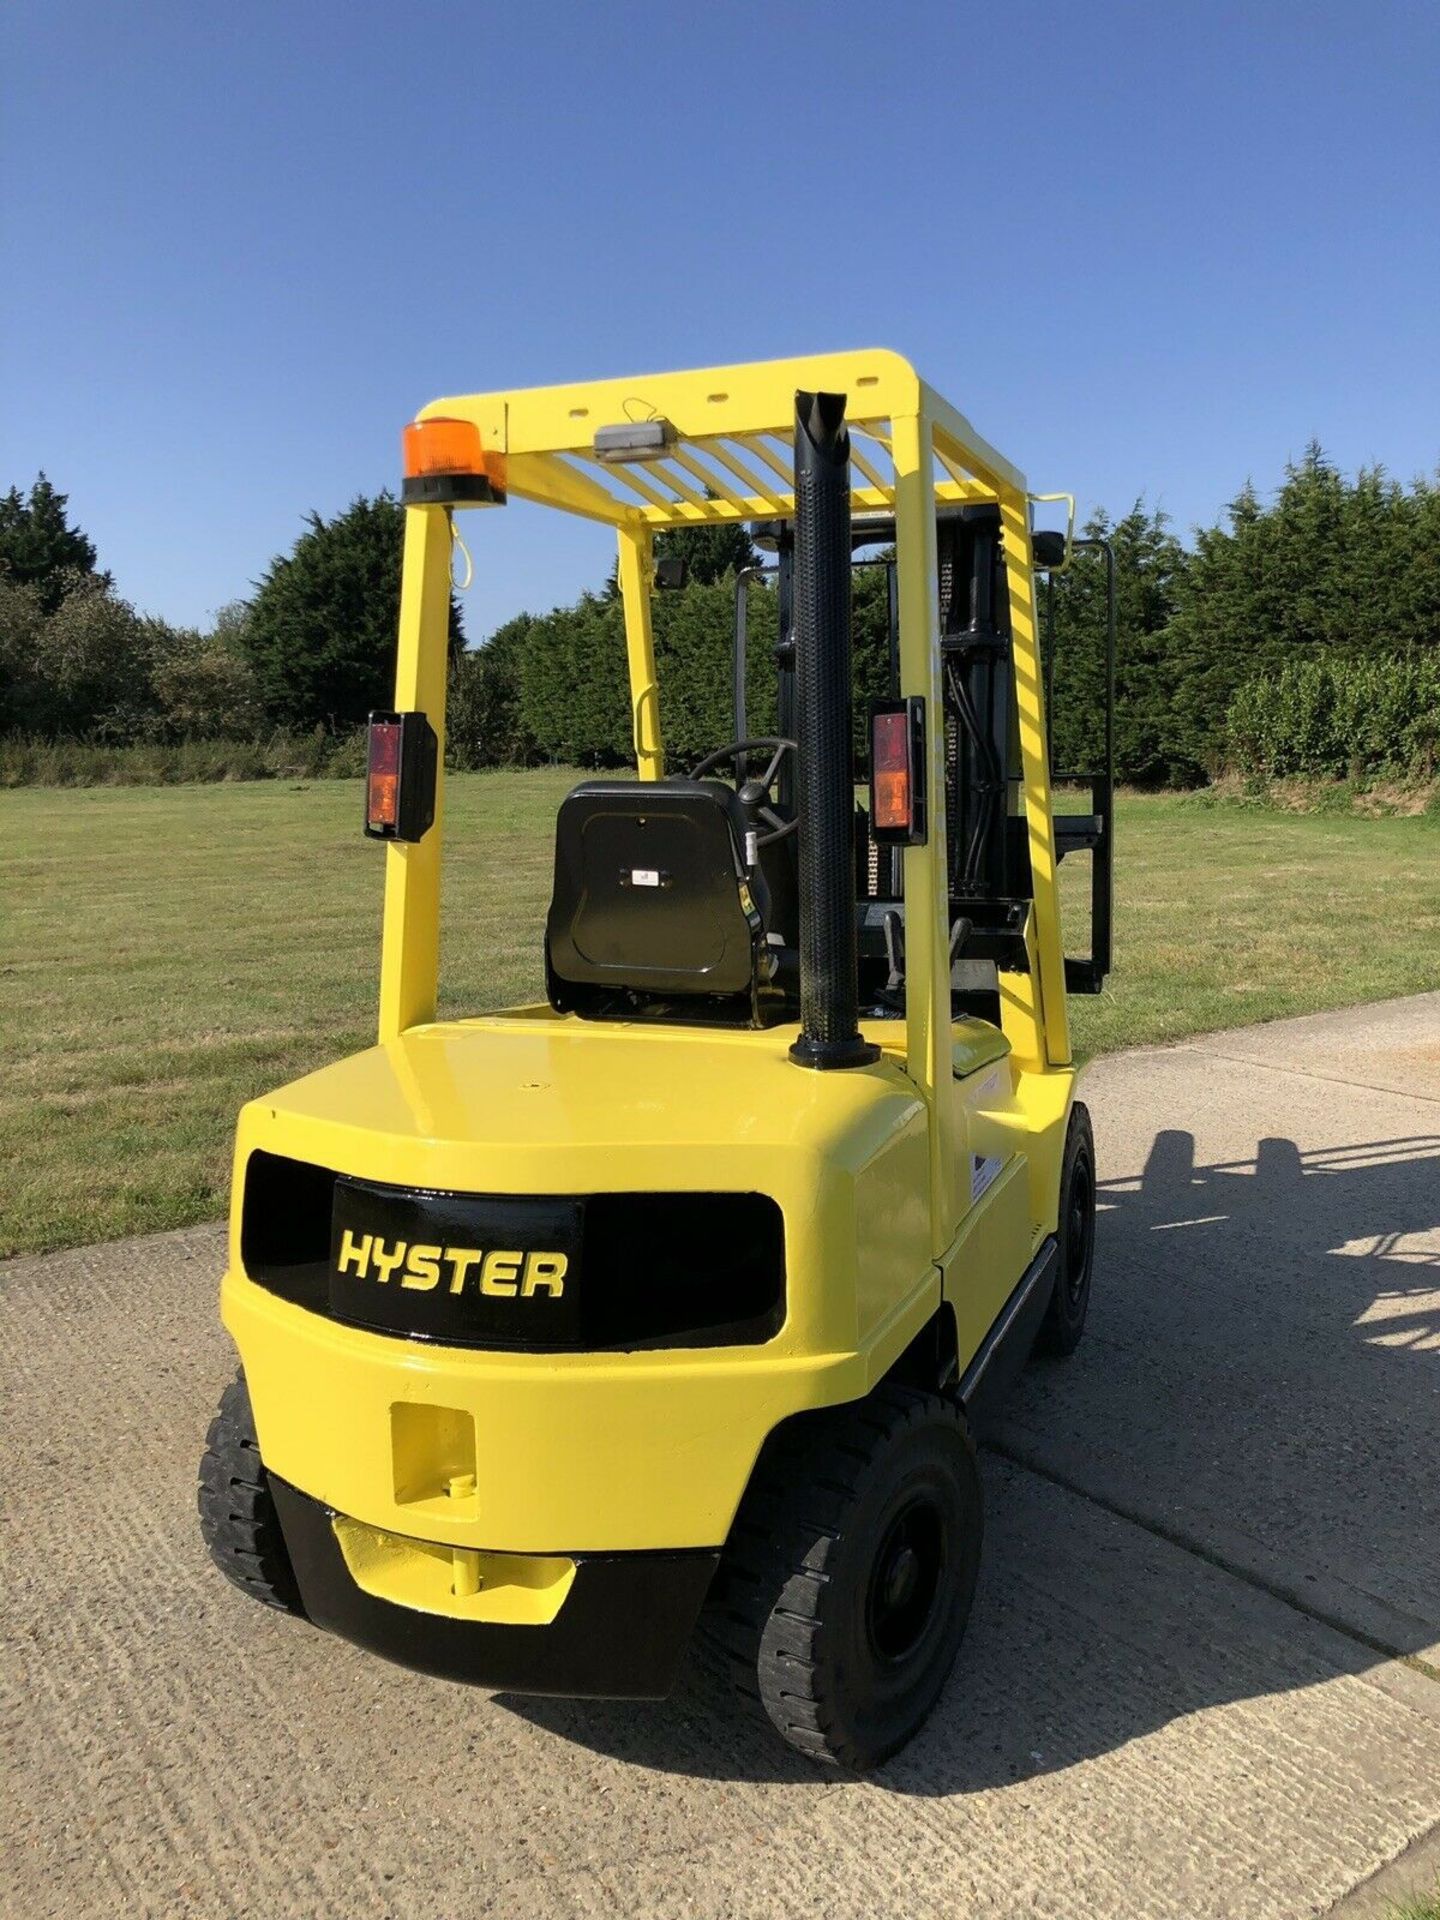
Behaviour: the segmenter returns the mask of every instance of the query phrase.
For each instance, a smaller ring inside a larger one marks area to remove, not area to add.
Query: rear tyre
[[[1058,1267],[1052,1299],[1036,1340],[1037,1351],[1061,1357],[1071,1355],[1082,1337],[1089,1304],[1095,1237],[1096,1185],[1093,1133],[1087,1108],[1078,1101],[1072,1107],[1062,1164],[1058,1224]]]
[[[861,1770],[877,1765],[906,1744],[932,1710],[953,1665],[970,1612],[978,1571],[982,1536],[982,1494],[974,1447],[959,1404],[932,1393],[883,1384],[865,1401],[791,1422],[769,1441],[736,1517],[707,1627],[728,1658],[734,1683],[790,1744],[823,1765]]]
[[[295,1614],[304,1612],[259,1451],[243,1370],[225,1390],[208,1433],[199,1471],[198,1508],[202,1536],[215,1564],[233,1585],[265,1605]]]

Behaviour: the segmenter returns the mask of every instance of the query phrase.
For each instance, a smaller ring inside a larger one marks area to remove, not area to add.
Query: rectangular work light
[[[870,830],[877,844],[919,845],[926,840],[924,699],[918,696],[900,700],[876,702],[872,707],[870,728],[871,778]]]
[[[676,442],[676,429],[669,420],[659,418],[638,422],[628,422],[602,427],[594,434],[593,449],[596,459],[607,464],[643,463],[663,459]]]
[[[424,712],[373,712],[369,717],[366,792],[365,834],[370,837],[408,842],[418,842],[434,821],[438,744],[436,735]]]
[[[486,451],[478,428],[473,422],[447,417],[435,417],[409,423],[402,434],[404,473],[402,500],[406,505],[480,506],[504,505],[507,499],[505,454]]]

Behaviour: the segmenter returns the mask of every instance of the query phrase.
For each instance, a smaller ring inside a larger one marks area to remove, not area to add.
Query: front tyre
[[[742,1503],[723,1563],[709,1630],[728,1656],[735,1682],[790,1744],[822,1764],[863,1770],[883,1762],[911,1738],[934,1706],[953,1665],[969,1615],[978,1573],[982,1533],[982,1494],[974,1447],[959,1404],[935,1394],[884,1384],[863,1402],[798,1419],[771,1438]]]
[[[1065,1358],[1074,1351],[1082,1336],[1089,1304],[1095,1239],[1096,1183],[1093,1133],[1087,1108],[1077,1100],[1072,1107],[1062,1163],[1058,1220],[1058,1267],[1052,1299],[1035,1341],[1038,1351]]]

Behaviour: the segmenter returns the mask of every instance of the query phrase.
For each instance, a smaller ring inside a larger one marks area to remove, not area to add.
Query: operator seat
[[[557,819],[554,883],[546,930],[547,994],[554,1008],[593,1018],[658,1016],[683,1017],[730,1017],[750,1024],[758,1019],[758,995],[770,969],[763,896],[743,864],[744,817],[734,791],[722,782],[678,778],[649,783],[615,779],[585,780],[564,798]]]

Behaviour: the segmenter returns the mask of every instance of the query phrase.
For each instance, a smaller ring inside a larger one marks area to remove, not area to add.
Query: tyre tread
[[[226,1388],[208,1431],[198,1473],[197,1502],[202,1537],[216,1566],[236,1588],[269,1607],[297,1615],[304,1612],[255,1435],[250,1401],[242,1370]]]
[[[826,1767],[859,1771],[887,1756],[861,1752],[843,1730],[826,1697],[832,1670],[824,1657],[822,1603],[833,1578],[824,1565],[845,1541],[847,1521],[860,1498],[867,1470],[909,1430],[940,1418],[954,1421],[973,1459],[973,1443],[958,1403],[936,1394],[886,1381],[862,1403],[805,1416],[773,1435],[751,1480],[727,1546],[718,1600],[708,1611],[701,1628],[727,1664],[734,1689],[792,1745]]]
[[[1063,1267],[1056,1280],[1056,1290],[1037,1333],[1035,1344],[1037,1351],[1056,1359],[1068,1358],[1076,1349],[1083,1334],[1089,1299],[1088,1285],[1077,1323],[1068,1316],[1061,1291],[1066,1276]],[[1078,1099],[1072,1105],[1062,1163],[1060,1187],[1060,1225],[1062,1240],[1066,1215],[1066,1192],[1074,1162],[1082,1151],[1088,1155],[1092,1182],[1092,1208],[1094,1195],[1095,1157],[1093,1130],[1088,1108]],[[1093,1272],[1093,1216],[1092,1212],[1092,1268]]]

